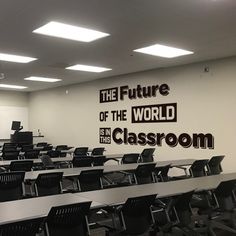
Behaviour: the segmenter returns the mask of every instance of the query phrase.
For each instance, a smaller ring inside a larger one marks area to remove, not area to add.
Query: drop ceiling
[[[236,55],[236,0],[230,0],[39,0],[1,0],[0,5],[0,52],[39,58],[39,60],[24,64],[0,61],[0,73],[4,73],[5,77],[0,83],[16,84],[29,87],[25,91],[34,91],[53,87],[66,85],[129,73],[163,67],[167,67],[220,58]],[[88,28],[108,33],[110,36],[88,43],[73,41],[31,33],[37,28],[50,21],[56,21]],[[132,50],[150,45],[157,43],[193,51],[194,54],[170,59],[146,55]],[[64,68],[75,64],[84,64],[112,68],[112,70],[101,73],[95,73],[65,70]],[[56,83],[48,83],[25,81],[24,77],[39,76],[57,78],[63,80]]]

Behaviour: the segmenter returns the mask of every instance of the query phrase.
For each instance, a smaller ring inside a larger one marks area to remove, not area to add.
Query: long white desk
[[[213,176],[201,177],[162,183],[149,184],[132,186],[101,190],[79,193],[70,194],[65,194],[43,197],[12,201],[0,203],[0,224],[10,223],[22,220],[44,217],[47,215],[51,207],[88,201],[92,201],[92,208],[96,208],[120,204],[124,203],[128,198],[153,194],[157,194],[158,198],[176,195],[193,190],[199,191],[204,190],[208,190],[216,188],[221,181],[236,179],[236,173],[230,173],[228,174],[224,174]]]
[[[57,206],[77,203],[89,201],[91,201],[87,199],[70,193],[66,194],[63,194],[50,196],[33,198],[13,201],[5,202],[0,203],[0,225],[3,224],[24,220],[37,218],[46,217],[52,207]],[[91,205],[91,208],[96,208],[97,206],[101,206],[101,203],[96,203],[98,202],[93,201]]]
[[[103,166],[87,167],[74,168],[58,169],[46,170],[34,171],[26,172],[25,177],[26,180],[32,180],[36,179],[39,174],[43,173],[62,172],[64,177],[72,176],[76,176],[80,174],[81,171],[86,170],[99,169],[103,169],[104,173],[120,171],[125,171],[132,170],[136,169],[138,165],[142,164],[146,164],[144,163],[134,163],[136,164],[132,164],[112,165]],[[155,162],[157,166],[164,166],[170,164],[171,164],[172,167],[176,167],[190,165],[196,160],[192,159],[182,159],[180,160],[175,160],[163,161]]]
[[[83,197],[100,203],[104,205],[108,205],[108,206],[121,204],[125,202],[127,198],[147,195],[156,194],[158,198],[173,196],[186,192],[193,190],[197,191],[214,189],[218,186],[220,182],[230,180],[236,179],[236,173],[232,173],[228,174],[223,174],[212,176],[203,177],[195,178],[191,178],[183,180],[172,181],[168,182],[147,184],[141,185],[136,185],[124,187],[107,189],[100,190],[80,193],[74,194],[79,197]]]

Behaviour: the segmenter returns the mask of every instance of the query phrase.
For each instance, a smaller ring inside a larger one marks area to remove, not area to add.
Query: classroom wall
[[[22,92],[8,91],[0,90],[0,106],[6,106],[23,107],[28,107],[28,103],[29,95],[28,93]]]
[[[171,134],[179,138],[181,134],[185,134],[185,138],[193,137],[193,134],[208,134],[214,136],[214,148],[208,142],[205,148],[201,147],[197,148],[192,144],[188,147],[178,144],[175,147],[168,145],[163,138],[161,145],[154,145],[156,158],[160,160],[187,158],[209,158],[214,155],[225,155],[224,167],[225,171],[236,171],[235,151],[236,131],[235,120],[236,122],[236,95],[235,91],[236,85],[236,57],[219,60],[176,67],[159,69],[109,78],[71,86],[63,87],[30,93],[29,98],[30,124],[30,128],[35,131],[39,129],[46,138],[48,142],[55,144],[67,144],[75,146],[87,146],[91,147],[104,146],[109,153],[139,152],[145,147],[150,147],[149,145],[123,144],[117,144],[112,141],[111,144],[99,144],[99,129],[104,127],[111,128],[112,131],[117,128],[127,128],[129,132],[137,134],[141,132],[146,134],[150,133]],[[113,102],[99,103],[99,91],[103,89],[124,86],[128,85],[131,88],[135,88],[139,85],[144,86],[159,85],[166,84],[169,86],[169,94],[164,96],[158,92],[154,97],[130,99],[125,96],[123,100]],[[170,103],[177,103],[177,122],[131,123],[131,108],[135,106],[148,105],[154,105],[167,104]],[[126,110],[126,121],[113,121],[110,113],[114,110]],[[100,112],[108,112],[108,117],[106,121],[100,121],[99,116]],[[180,143],[186,144],[189,141],[183,138]],[[117,136],[119,139],[123,135],[118,133]]]

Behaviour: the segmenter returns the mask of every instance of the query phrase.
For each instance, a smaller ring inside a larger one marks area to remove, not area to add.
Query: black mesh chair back
[[[72,161],[73,167],[91,167],[93,162],[93,158],[86,156],[74,156]]]
[[[190,202],[191,202],[194,191],[190,191],[185,193],[184,193],[174,198],[171,203],[170,209],[174,211],[178,220],[180,225],[182,226],[186,226],[190,224],[191,222],[192,210],[191,212]]]
[[[123,155],[121,162],[122,164],[126,164],[137,163],[139,160],[140,154],[136,153],[129,153],[131,154],[127,154]]]
[[[81,236],[87,236],[88,228],[87,221],[86,217],[89,213],[91,202],[84,202],[80,203],[56,207],[52,207],[46,219],[46,226],[48,234],[46,235],[51,236],[72,236],[76,235]]]
[[[221,182],[215,190],[214,193],[218,207],[222,210],[230,211],[234,209],[235,207],[235,205],[233,197],[233,192],[235,189],[236,184],[236,180],[228,180],[230,181],[225,181]]]
[[[39,231],[40,226],[42,223],[43,219],[42,218],[38,218],[36,219],[28,220],[24,221],[16,222],[8,224],[2,225],[0,227],[0,235],[3,236],[36,236]]]
[[[209,161],[207,165],[207,170],[208,168],[209,175],[215,175],[219,174],[223,171],[222,168],[221,163],[224,158],[224,156],[222,155],[220,156],[213,156]]]
[[[57,145],[55,149],[55,150],[59,151],[66,150],[68,149],[68,145]]]
[[[42,150],[45,151],[51,151],[53,148],[53,146],[49,145],[48,146],[44,146]]]
[[[154,182],[153,175],[153,173],[155,169],[155,163],[150,163],[152,164],[146,164],[138,165],[138,166],[134,172],[135,180],[137,184],[145,184]]]
[[[47,153],[47,155],[51,158],[57,158],[61,156],[61,151],[57,150],[49,150]]]
[[[205,159],[203,160],[198,160],[194,161],[194,162],[191,166],[189,170],[192,177],[199,177],[206,176],[206,167],[208,163],[209,160]]]
[[[74,156],[82,156],[87,155],[88,151],[88,147],[77,147],[74,151]]]
[[[7,147],[3,147],[2,152],[11,152],[18,151],[17,148],[17,146],[5,146]]]
[[[153,157],[154,151],[155,153],[155,148],[147,148],[143,150],[141,154],[141,161],[144,162],[152,162],[154,161]]]
[[[59,194],[62,192],[61,185],[62,178],[63,176],[63,172],[55,172],[51,173],[39,174],[35,182],[35,188],[37,197],[38,196],[43,196]]]
[[[165,166],[161,166],[155,167],[155,171],[154,171],[157,178],[158,182],[165,182],[169,181],[170,177],[169,179],[168,173],[171,167],[171,165],[167,165]]]
[[[9,171],[31,171],[33,166],[33,161],[29,160],[21,160],[19,161],[11,161],[9,169],[11,170]]]
[[[129,198],[122,207],[121,210],[121,214],[122,224],[125,230],[126,235],[127,234],[134,235],[141,234],[145,233],[153,222],[151,213],[150,208],[153,203],[154,203],[156,196],[157,195],[149,195],[147,196],[143,196],[139,197]]]
[[[3,159],[6,160],[18,160],[19,155],[19,151],[15,151],[17,150],[13,151],[3,151],[2,156]]]
[[[99,148],[94,148],[91,153],[91,155],[95,156],[96,155],[103,155],[105,150],[105,148],[103,147],[97,147]]]
[[[105,156],[94,156],[93,159],[93,166],[104,166],[104,164],[107,160]]]
[[[24,154],[25,159],[38,159],[40,151],[38,150],[27,150]]]
[[[47,155],[42,155],[44,156],[40,157],[41,160],[44,168],[47,169],[54,169],[55,167],[54,163],[53,162],[49,156]]]
[[[33,145],[22,145],[21,151],[24,152],[31,150],[33,150]]]
[[[8,147],[15,147],[16,149],[17,145],[16,143],[4,143],[3,146],[3,148]]]
[[[0,202],[7,201],[16,200],[22,198],[23,194],[23,184],[25,173],[26,172],[7,172],[3,173],[0,173]]]
[[[101,179],[103,175],[103,169],[97,169],[93,170],[89,170],[81,171],[80,175],[78,177],[78,182],[79,190],[82,191],[89,191],[98,190],[103,188]]]
[[[48,146],[48,143],[46,142],[40,142],[35,145],[38,147],[44,147]]]

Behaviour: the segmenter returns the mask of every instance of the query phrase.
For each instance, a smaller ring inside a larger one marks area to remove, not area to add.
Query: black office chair
[[[191,177],[199,177],[206,176],[207,172],[206,174],[206,167],[208,163],[209,160],[205,159],[203,160],[198,160],[194,161],[194,162],[191,166],[189,170]]]
[[[76,148],[75,148],[74,152],[74,156],[84,156],[88,154],[88,147],[78,147]]]
[[[92,157],[84,156],[74,156],[72,162],[73,167],[91,167],[93,162],[93,158]]]
[[[40,142],[35,145],[38,147],[45,147],[49,145],[47,142]]]
[[[151,207],[155,200],[156,196],[156,194],[154,195],[142,196],[140,197],[128,198],[124,205],[118,208],[118,213],[120,217],[121,223],[123,230],[122,234],[125,235],[139,235],[144,233],[148,231],[150,227],[154,222],[151,210]]]
[[[53,146],[49,145],[48,146],[44,146],[42,150],[43,151],[49,151],[53,150]]]
[[[61,151],[57,150],[49,150],[47,153],[47,155],[51,158],[57,158],[61,156]]]
[[[211,175],[215,175],[219,174],[223,171],[222,169],[221,162],[223,161],[224,157],[223,155],[219,156],[213,156],[209,161],[207,165],[208,174]]]
[[[102,179],[101,179],[103,175],[103,170],[101,169],[96,169],[94,170],[89,170],[81,171],[79,176],[78,177],[78,187],[79,191],[89,191],[98,190],[103,188]]]
[[[97,147],[99,148],[94,148],[91,153],[92,156],[101,155],[103,155],[105,150],[105,148],[103,147]]]
[[[18,161],[11,161],[9,169],[11,171],[31,171],[33,166],[33,161],[29,160],[22,160]]]
[[[18,160],[19,158],[19,151],[15,151],[17,150],[13,151],[3,151],[2,156],[3,159],[6,160]]]
[[[90,208],[91,202],[82,202],[82,203],[60,206],[56,207],[52,207],[46,219],[46,235],[49,236],[72,236],[76,235],[83,236],[87,236],[89,231],[89,228],[87,220],[87,216]]]
[[[67,153],[66,152],[62,152],[68,150],[68,145],[57,145],[55,149],[55,151],[60,151],[60,157],[65,157]]]
[[[7,201],[15,200],[20,199],[23,197],[24,193],[24,188],[23,184],[24,180],[25,172],[8,172],[4,173],[0,173],[0,202]]]
[[[107,160],[105,156],[94,156],[93,159],[93,166],[104,166],[104,164]]]
[[[7,151],[5,152],[12,151],[17,151],[17,144],[13,143],[4,143],[3,145],[2,152],[4,152]]]
[[[153,173],[155,169],[155,163],[151,163],[153,164],[146,164],[138,165],[138,166],[134,172],[134,177],[136,185],[137,184],[142,184],[153,183],[155,181],[154,178]]]
[[[171,167],[171,165],[168,165],[164,166],[159,166],[155,167],[154,174],[155,172],[156,181],[159,182],[166,182],[170,180],[170,176],[169,178],[168,173]]]
[[[38,159],[40,152],[39,150],[28,150],[26,151],[25,151],[24,155],[25,159]]]
[[[22,145],[21,150],[23,152],[30,151],[28,150],[33,150],[33,145]]]
[[[16,143],[4,143],[3,145],[3,149],[5,147],[15,147],[16,149],[17,145]]]
[[[153,157],[154,151],[155,153],[155,148],[147,148],[143,150],[141,154],[141,162],[152,162],[154,161]]]
[[[123,155],[121,162],[122,164],[126,164],[137,163],[139,160],[140,154],[136,153],[129,153],[131,154],[127,154]]]
[[[62,193],[62,189],[61,185],[63,174],[63,172],[53,172],[51,173],[39,174],[35,182],[34,187],[35,185],[35,190],[36,196],[46,196],[51,195],[58,194]]]
[[[41,218],[38,218],[34,219],[28,220],[1,225],[0,226],[0,235],[3,236],[37,236],[40,229],[41,223],[42,225],[43,219]]]
[[[44,155],[40,157],[40,158],[42,162],[44,170],[45,169],[54,169],[58,166],[56,166],[48,155]]]

